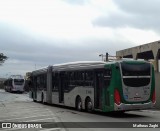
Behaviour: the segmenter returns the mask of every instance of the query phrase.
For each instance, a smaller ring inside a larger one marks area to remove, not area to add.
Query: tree
[[[2,53],[0,53],[0,65],[3,65],[1,64],[5,62],[5,59],[6,61],[8,57],[6,56]]]

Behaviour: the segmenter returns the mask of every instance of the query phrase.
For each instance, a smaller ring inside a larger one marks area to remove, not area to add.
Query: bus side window
[[[4,85],[7,86],[7,81],[4,81]]]
[[[53,85],[53,90],[58,90],[58,84],[60,83],[58,81],[59,77],[58,79],[59,75],[58,77],[58,72],[54,73],[53,74],[53,79],[52,77]]]
[[[60,72],[61,86],[61,88],[64,89],[62,90],[67,92],[69,89],[69,88],[68,84],[69,86],[68,81],[68,72]],[[72,73],[73,76],[71,76],[72,78],[71,79],[73,84],[74,74]]]
[[[93,71],[86,71],[85,76],[86,86],[93,86]]]
[[[37,88],[40,88],[40,76],[37,76],[37,82],[36,80],[37,84]]]
[[[12,79],[10,79],[8,85],[11,86],[12,86]]]
[[[47,77],[46,79],[46,74],[44,74],[40,76],[40,88],[42,89],[46,89],[46,81]]]
[[[67,91],[69,90],[69,80],[68,82],[69,79],[68,72],[65,72],[64,75],[64,90]]]
[[[76,81],[75,79],[76,83],[76,86],[82,86],[83,78],[82,72],[81,71],[77,71],[76,74]]]

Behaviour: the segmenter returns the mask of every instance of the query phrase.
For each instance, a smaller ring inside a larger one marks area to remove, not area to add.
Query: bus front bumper
[[[151,109],[155,107],[155,104],[151,102],[147,102],[149,103],[137,104],[128,104],[122,103],[119,105],[118,105],[114,103],[114,110],[117,111],[125,111],[134,110],[138,110]]]
[[[18,92],[23,92],[24,90],[25,89],[13,88],[12,89],[13,93],[14,92],[18,91],[16,92],[20,91]]]

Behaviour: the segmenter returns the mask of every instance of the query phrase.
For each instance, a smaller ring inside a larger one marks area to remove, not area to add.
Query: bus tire
[[[93,105],[91,99],[88,97],[86,100],[85,104],[85,108],[87,112],[92,112],[93,110]]]
[[[11,87],[9,92],[12,93],[12,90]]]
[[[82,101],[80,97],[77,97],[76,102],[76,108],[78,111],[82,111]]]
[[[34,99],[34,93],[32,91],[32,96],[33,102],[37,102],[38,101]]]
[[[41,103],[44,103],[44,94],[42,92],[41,99]]]
[[[33,102],[37,102],[34,98],[33,101]]]

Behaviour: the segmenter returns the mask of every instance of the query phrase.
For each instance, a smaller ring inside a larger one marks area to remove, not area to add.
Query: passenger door
[[[65,76],[64,72],[61,72],[59,75],[59,103],[64,103],[64,96],[65,82]]]
[[[103,93],[103,89],[104,81],[103,77],[104,79],[103,70],[96,70],[95,73],[95,108],[100,109],[102,109]]]

